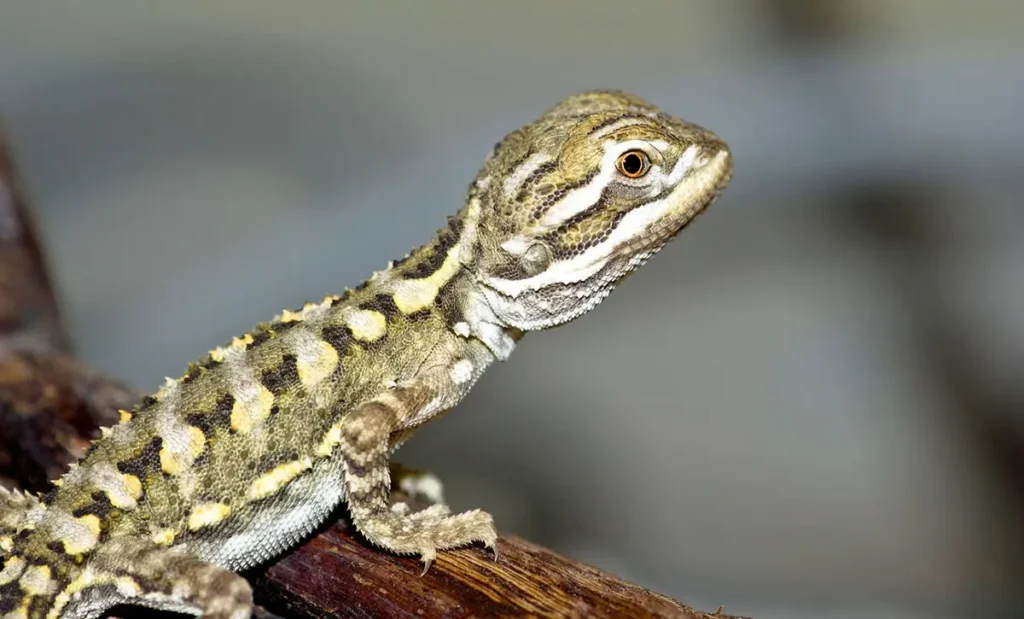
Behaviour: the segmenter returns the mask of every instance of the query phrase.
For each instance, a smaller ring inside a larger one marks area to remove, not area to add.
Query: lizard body
[[[39,498],[0,490],[0,619],[91,619],[122,602],[222,619],[250,617],[252,589],[236,572],[270,560],[295,545],[344,501],[361,536],[386,551],[419,556],[428,568],[437,551],[478,542],[493,548],[497,534],[491,515],[478,510],[452,515],[442,501],[414,515],[403,505],[390,505],[389,456],[417,427],[456,405],[490,364],[506,359],[524,333],[562,324],[591,310],[627,275],[656,252],[718,196],[732,175],[728,146],[712,132],[662,112],[638,97],[617,91],[593,91],[572,96],[496,144],[469,190],[465,205],[432,240],[352,290],[280,315],[207,355],[122,416],[122,423],[103,431],[84,458]]]

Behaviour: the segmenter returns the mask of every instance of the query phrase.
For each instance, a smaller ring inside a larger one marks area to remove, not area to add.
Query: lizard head
[[[481,211],[474,270],[476,281],[496,316],[509,326],[526,331],[556,326],[584,314],[603,300],[618,282],[653,255],[719,196],[732,176],[732,161],[727,145],[711,131],[665,113],[636,96],[616,91],[594,91],[576,94],[547,111],[539,120],[510,134],[494,148],[470,190],[470,198],[479,200]]]

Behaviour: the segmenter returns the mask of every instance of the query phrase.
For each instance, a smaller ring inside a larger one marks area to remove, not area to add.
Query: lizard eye
[[[616,167],[620,173],[629,178],[635,179],[644,176],[650,168],[650,160],[645,152],[638,150],[631,150],[620,155],[616,162]]]

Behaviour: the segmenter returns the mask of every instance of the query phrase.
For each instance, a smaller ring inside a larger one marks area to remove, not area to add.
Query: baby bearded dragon
[[[442,501],[414,514],[403,504],[390,505],[389,455],[422,424],[456,405],[490,364],[507,358],[524,333],[560,325],[593,309],[625,276],[652,256],[718,196],[732,175],[729,147],[712,132],[661,111],[635,96],[611,90],[574,95],[496,144],[469,190],[465,206],[434,239],[354,289],[282,314],[216,350],[122,415],[122,423],[104,431],[85,457],[40,498],[0,490],[0,616],[4,619],[90,619],[121,602],[222,619],[249,618],[253,592],[238,572],[279,556],[318,526],[342,500],[346,503],[356,530],[371,543],[393,553],[418,555],[428,567],[438,551],[479,542],[493,549],[497,534],[491,515],[478,510],[452,515]]]

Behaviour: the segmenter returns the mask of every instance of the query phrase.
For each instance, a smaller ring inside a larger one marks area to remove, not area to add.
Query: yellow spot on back
[[[262,499],[275,493],[296,477],[312,467],[311,458],[305,457],[298,460],[286,463],[278,466],[254,480],[247,493],[247,498],[252,501]]]
[[[9,552],[13,547],[13,539],[9,536],[0,536],[0,550],[5,552]]]
[[[318,455],[325,457],[331,456],[333,449],[341,442],[341,426],[340,422],[330,428],[322,440],[317,450]]]
[[[216,524],[229,516],[231,512],[230,506],[222,503],[208,503],[199,505],[193,509],[188,521],[188,528],[193,531]]]
[[[126,423],[132,419],[132,415],[129,411],[123,410],[118,411],[121,423]]]
[[[177,454],[165,446],[161,449],[159,455],[163,472],[169,475],[175,475],[181,472],[183,468],[189,467],[202,452],[205,446],[206,438],[201,429],[190,425],[187,429],[189,436],[189,442],[186,453]]]
[[[353,336],[357,339],[369,342],[375,341],[384,335],[386,331],[386,318],[382,313],[371,310],[356,310],[350,314],[346,322],[348,327],[351,329]]]
[[[99,517],[94,514],[88,514],[78,518],[77,520],[84,525],[94,536],[98,537],[101,532],[101,522]]]
[[[248,433],[252,427],[252,421],[244,403],[240,400],[236,399],[233,404],[230,419],[230,426],[233,431],[241,433]]]
[[[175,530],[168,528],[157,531],[151,538],[154,543],[160,545],[168,546],[173,543],[176,536]]]
[[[172,452],[167,447],[163,447],[159,453],[162,471],[167,474],[174,475],[180,472],[180,465]]]
[[[130,474],[124,474],[122,477],[127,491],[133,499],[138,500],[142,494],[142,484],[138,477]]]
[[[203,432],[200,428],[191,425],[188,429],[190,436],[190,441],[189,446],[191,459],[194,461],[203,451],[205,446],[206,438]]]
[[[320,340],[318,344],[319,350],[315,359],[308,359],[300,358],[296,363],[297,372],[300,380],[306,388],[311,388],[329,376],[337,367],[339,359],[336,349],[326,341]]]
[[[432,277],[418,280],[406,280],[400,290],[394,292],[394,301],[399,310],[405,314],[411,314],[430,306],[435,299],[440,289],[440,285],[436,285],[430,281]]]
[[[79,541],[64,539],[63,542],[65,552],[70,555],[78,555],[87,552],[96,546],[96,541],[79,540]]]
[[[98,516],[94,514],[88,514],[76,519],[77,523],[81,525],[84,530],[80,530],[77,534],[72,537],[67,537],[62,540],[66,554],[75,555],[81,554],[91,550],[98,544],[98,540],[101,530],[101,522]]]
[[[138,495],[134,494],[135,491],[141,491],[141,488],[134,488],[125,475],[121,474],[112,464],[102,464],[94,467],[90,484],[93,491],[101,492],[110,502],[113,506],[120,509],[131,510],[136,508]]]
[[[49,567],[44,565],[34,565],[25,570],[19,581],[21,588],[30,595],[37,596],[49,595],[56,583],[51,578],[51,571]]]
[[[230,416],[231,429],[240,433],[248,433],[257,421],[265,419],[269,416],[274,404],[274,395],[264,385],[260,385],[255,399],[247,400],[236,398]]]

